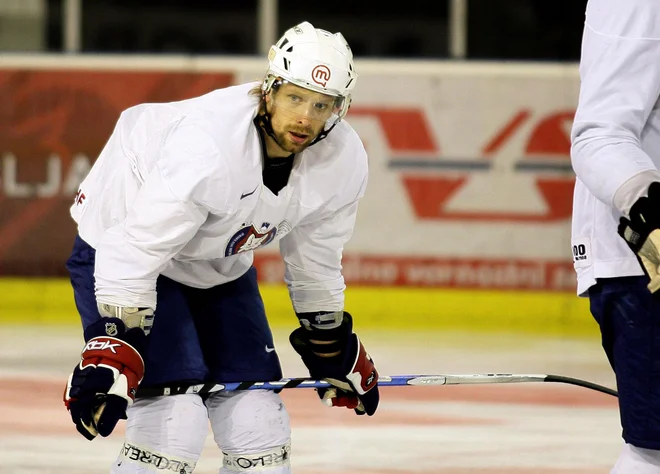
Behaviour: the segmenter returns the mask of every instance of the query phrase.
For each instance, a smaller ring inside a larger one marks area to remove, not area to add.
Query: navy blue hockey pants
[[[148,337],[143,356],[145,363],[145,375],[141,386],[153,386],[176,382],[223,382],[257,380],[276,380],[282,377],[280,362],[273,345],[273,340],[257,284],[256,270],[252,267],[247,273],[234,281],[208,289],[197,289],[186,286],[161,275],[157,280],[157,304],[152,331]],[[76,237],[72,253],[66,264],[71,278],[75,300],[84,329],[101,317],[98,312],[94,292],[94,272],[95,250],[80,238]]]
[[[623,439],[628,443],[641,448],[660,450],[660,295],[652,295],[646,287],[649,278],[641,276],[600,279],[589,291],[591,313],[599,324],[602,336],[602,344],[611,365],[615,372],[619,397],[620,416],[623,430]]]

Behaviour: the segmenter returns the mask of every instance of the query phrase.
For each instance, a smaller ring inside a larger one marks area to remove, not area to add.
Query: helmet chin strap
[[[282,144],[279,141],[272,127],[270,112],[265,111],[257,115],[254,120],[255,124],[260,127],[265,131],[267,135],[271,137],[280,148],[283,148]]]

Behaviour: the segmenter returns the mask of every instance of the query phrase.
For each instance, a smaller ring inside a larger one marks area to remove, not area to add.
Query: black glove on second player
[[[652,182],[649,187],[647,196],[639,198],[633,205],[629,213],[629,218],[621,217],[618,229],[619,234],[637,256],[642,268],[650,279],[648,287],[652,294],[660,289],[660,182]]]

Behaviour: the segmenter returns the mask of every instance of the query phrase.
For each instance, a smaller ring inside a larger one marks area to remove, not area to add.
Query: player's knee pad
[[[160,472],[192,473],[203,449],[208,432],[208,411],[199,395],[185,394],[146,399],[138,399],[128,410],[125,439],[117,459],[110,471],[114,474],[136,474]]]
[[[290,443],[291,435],[289,415],[279,395],[271,391],[260,390],[226,393],[219,392],[213,395],[206,401],[215,441],[224,454],[223,467],[222,472],[254,472],[265,471],[271,474],[290,473]]]

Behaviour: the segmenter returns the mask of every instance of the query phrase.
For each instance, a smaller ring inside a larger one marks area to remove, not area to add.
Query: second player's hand
[[[629,218],[621,217],[618,232],[637,256],[650,281],[648,285],[649,291],[656,293],[660,288],[660,182],[654,182],[649,186],[648,195],[638,199],[632,207],[629,213]]]

